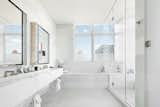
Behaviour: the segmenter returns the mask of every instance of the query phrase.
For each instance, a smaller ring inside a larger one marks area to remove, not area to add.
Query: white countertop
[[[46,87],[52,82],[58,78],[63,74],[63,69],[47,69],[43,70],[29,73],[22,74],[15,76],[13,76],[5,78],[0,79],[0,107],[14,107],[16,106],[25,100],[32,96],[37,92]]]

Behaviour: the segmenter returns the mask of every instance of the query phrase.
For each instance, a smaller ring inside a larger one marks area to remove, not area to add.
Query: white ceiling
[[[48,12],[52,17],[57,24],[87,24],[92,23],[97,24],[104,23],[105,16],[107,15],[112,6],[114,2],[114,0],[40,0],[41,2]]]

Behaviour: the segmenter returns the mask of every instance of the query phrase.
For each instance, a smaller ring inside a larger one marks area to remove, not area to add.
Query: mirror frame
[[[22,53],[21,58],[21,60],[22,58],[21,63],[18,64],[14,63],[16,64],[12,63],[14,64],[7,63],[9,64],[3,64],[5,63],[0,64],[0,66],[7,65],[22,65],[26,63],[26,61],[24,63],[24,59],[26,60],[26,58],[24,56],[24,54],[26,51],[24,47],[25,44],[23,43],[25,43],[24,38],[24,37],[26,34],[27,29],[26,31],[27,25],[26,27],[27,23],[27,14],[19,7],[11,0],[8,0],[9,4],[10,2],[11,4],[12,5],[16,8],[21,12],[21,33],[22,31],[21,36],[22,38],[21,39],[22,43],[21,41],[22,50],[21,48]]]

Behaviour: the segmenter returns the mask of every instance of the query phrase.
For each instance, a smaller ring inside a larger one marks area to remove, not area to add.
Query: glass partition
[[[111,22],[114,26],[114,61],[110,67],[110,82],[109,87],[112,92],[119,98],[122,100],[125,100],[125,68],[125,42],[124,44],[125,38],[125,28],[124,9],[124,4],[123,0],[118,0],[115,4],[113,10],[112,9],[112,14],[113,16],[111,18],[112,22]]]
[[[124,50],[125,52],[124,47],[124,38],[125,40],[123,25],[124,27],[124,23],[123,21],[114,25],[115,27],[115,34],[114,38],[115,38],[114,44],[115,42],[114,49],[114,61],[112,65],[111,64],[110,75],[110,87],[111,89],[119,98],[124,99],[125,99],[125,57]],[[117,25],[121,30],[120,32],[116,32],[117,28]]]
[[[132,107],[135,107],[135,63],[135,1],[133,0],[117,0],[111,13],[112,16],[110,17],[112,21],[111,22],[113,25],[114,23],[114,30],[115,34],[114,39],[114,63],[110,66],[110,70],[109,77],[110,77],[109,82],[109,88],[119,99],[128,104]]]
[[[134,0],[126,0],[126,97],[127,103],[131,105],[133,107],[135,106],[135,5]]]

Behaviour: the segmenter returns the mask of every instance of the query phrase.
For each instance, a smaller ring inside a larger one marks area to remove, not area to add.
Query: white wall
[[[37,23],[49,32],[50,36],[50,64],[54,64],[55,62],[55,55],[56,57],[55,48],[56,48],[55,45],[55,35],[56,33],[55,28],[56,26],[52,19],[47,13],[41,4],[39,0],[11,0],[15,3],[27,14],[28,18],[28,22],[27,29],[28,29],[27,36],[27,64],[31,63],[30,62],[30,42],[31,44],[30,39],[30,22],[35,22]]]
[[[72,62],[73,60],[73,53],[74,55],[73,46],[73,25],[71,24],[58,24],[60,25],[56,25],[56,58],[59,59],[64,60],[65,64],[68,64]]]
[[[160,96],[160,62],[160,11],[160,0],[146,0],[145,2],[146,10],[145,14],[146,20],[146,27],[145,25],[146,33],[147,37],[146,38],[147,40],[151,40],[152,44],[151,47],[146,49],[146,62],[147,84],[147,95],[146,104],[148,105],[144,107],[160,107],[160,100],[159,102]]]
[[[3,41],[3,37],[2,33],[4,32],[1,32],[3,30],[0,30],[0,63],[1,65],[3,63],[3,59],[4,55],[3,56],[4,52],[3,54],[4,47],[3,49],[4,45]],[[2,29],[1,27],[0,29]]]

